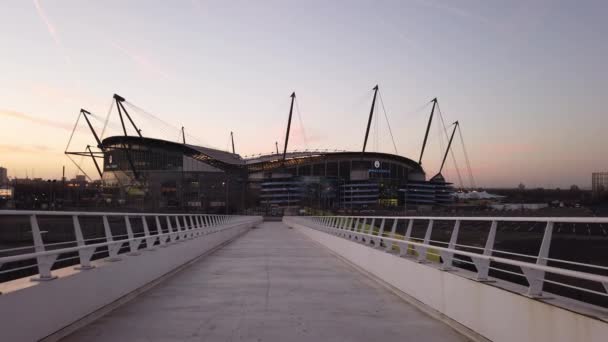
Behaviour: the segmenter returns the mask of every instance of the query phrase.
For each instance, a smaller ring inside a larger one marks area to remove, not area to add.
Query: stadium
[[[428,180],[421,163],[400,155],[365,151],[378,90],[376,85],[362,151],[338,151],[320,150],[287,152],[295,92],[292,97],[283,153],[277,148],[275,153],[245,158],[234,152],[234,141],[232,152],[188,144],[183,137],[182,143],[143,136],[124,105],[125,99],[118,95],[114,96],[124,135],[111,136],[101,140],[91,124],[86,110],[80,110],[97,142],[98,151],[93,151],[89,145],[84,152],[65,152],[72,155],[90,156],[103,182],[104,196],[108,205],[121,207],[157,210],[199,210],[209,212],[235,213],[253,209],[268,211],[296,210],[306,208],[326,210],[361,210],[394,209],[407,205],[412,207],[446,205],[452,203],[453,184],[446,182],[441,172]],[[433,99],[433,106],[420,156],[421,161],[437,101]],[[131,123],[137,135],[128,135],[125,122]],[[444,157],[444,162],[451,144],[451,138]],[[98,158],[104,160],[99,166]]]

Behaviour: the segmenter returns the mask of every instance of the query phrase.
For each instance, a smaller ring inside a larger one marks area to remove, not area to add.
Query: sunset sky
[[[608,1],[512,0],[292,1],[162,1],[4,0],[0,5],[0,165],[8,168],[10,177],[60,178],[63,164],[72,178],[78,170],[63,153],[81,107],[99,116],[93,123],[100,132],[115,92],[166,123],[134,109],[131,114],[146,136],[178,141],[180,126],[185,126],[188,142],[228,150],[230,131],[234,131],[237,152],[243,155],[272,152],[276,140],[282,147],[291,92],[296,91],[299,111],[294,117],[290,149],[319,148],[361,150],[374,85],[379,83],[382,100],[377,107],[368,150],[395,153],[383,110],[383,103],[399,154],[417,161],[433,97],[437,97],[447,125],[459,119],[476,183],[482,186],[516,187],[522,181],[527,187],[569,187],[572,183],[589,189],[592,171],[608,171],[608,115],[605,108],[608,95]],[[438,120],[434,123],[423,165],[429,177],[439,168],[445,137]],[[81,120],[69,149],[82,150],[95,142]],[[469,183],[460,141],[456,139],[455,156],[465,182]],[[114,107],[105,136],[118,134],[118,116]],[[450,181],[457,182],[454,164],[450,159],[446,174]],[[89,175],[97,176],[90,161],[77,158]]]

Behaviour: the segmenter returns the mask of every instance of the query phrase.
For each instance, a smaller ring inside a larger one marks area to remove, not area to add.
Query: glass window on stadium
[[[325,176],[325,163],[321,163],[317,164],[314,164],[312,167],[313,176]]]
[[[339,176],[338,171],[338,163],[336,162],[327,162],[326,171],[326,176],[329,177],[337,177]]]
[[[350,178],[350,161],[344,161],[339,163],[339,177],[345,180],[349,180]]]
[[[300,165],[298,169],[298,175],[301,176],[310,176],[312,171],[312,166],[310,165]]]
[[[372,165],[373,164],[369,161],[365,161],[357,160],[356,161],[352,161],[352,165],[353,169],[358,170],[360,170],[371,169]]]

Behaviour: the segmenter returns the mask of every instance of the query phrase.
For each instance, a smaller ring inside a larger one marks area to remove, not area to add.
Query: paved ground
[[[281,342],[314,341],[462,341],[467,340],[442,323],[432,319],[359,273],[308,238],[278,222],[267,222],[237,240],[115,311],[68,337],[66,341],[273,341]]]

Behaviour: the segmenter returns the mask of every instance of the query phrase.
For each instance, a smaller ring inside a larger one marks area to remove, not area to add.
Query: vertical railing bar
[[[167,238],[169,237],[168,235],[166,236],[163,235],[162,226],[158,215],[155,215],[155,222],[157,229],[157,233],[159,241],[160,246],[162,247],[166,247]]]
[[[427,253],[428,247],[426,246],[430,245],[430,241],[432,233],[433,223],[434,225],[434,220],[430,219],[428,223],[423,242],[425,246],[426,247],[420,247],[415,249],[418,253],[418,262],[426,262],[427,260]]]
[[[475,265],[478,270],[477,275],[475,280],[485,282],[489,281],[488,277],[490,264],[490,261],[486,259],[482,259],[472,258]],[[484,248],[482,255],[487,256],[492,255],[498,223],[496,220],[492,221],[488,236]]]
[[[127,234],[130,251],[127,255],[139,255],[138,249],[139,245],[139,239],[135,239],[130,220],[128,213],[127,215],[124,215],[125,222],[127,233]]]
[[[176,235],[173,229],[170,217],[168,214],[166,217],[166,221],[170,238],[170,243],[176,242],[175,241],[176,239]]]
[[[94,268],[91,264],[91,258],[94,252],[94,248],[87,248],[85,243],[84,238],[78,216],[74,214],[72,217],[77,246],[79,247],[78,254],[79,256],[80,266],[75,268],[82,270],[88,270]]]
[[[381,221],[380,228],[379,227],[378,237],[375,242],[375,246],[376,248],[380,248],[382,243],[382,239],[384,234],[384,229],[386,221],[386,218],[383,217]]]
[[[369,230],[368,231],[368,235],[371,235],[366,237],[366,244],[370,245],[373,238],[373,232],[376,219],[375,217],[373,218],[372,218]]]
[[[523,267],[521,268],[529,284],[527,295],[531,297],[543,297],[543,288],[545,276],[545,272],[540,270],[534,270]],[[545,228],[541,245],[537,258],[536,264],[546,266],[552,238],[552,234],[554,226],[554,222],[548,221]]]
[[[108,244],[108,258],[105,260],[112,262],[119,261],[118,253],[123,243],[118,242],[114,242],[113,236],[109,222],[109,221],[106,215],[102,216],[102,217],[106,241]]]
[[[51,270],[55,260],[57,259],[58,255],[54,254],[52,255],[44,256],[40,256],[36,258],[39,273],[38,277],[31,278],[31,280],[38,281],[46,281],[56,279],[57,277],[52,275]],[[30,223],[33,239],[35,251],[38,253],[45,252],[45,248],[37,218],[35,214],[30,216]]]
[[[394,239],[395,238],[396,230],[398,223],[399,219],[395,218],[392,226],[390,235],[390,239]],[[393,246],[393,242],[391,241],[389,241],[386,245],[386,251],[388,252],[392,251]]]

